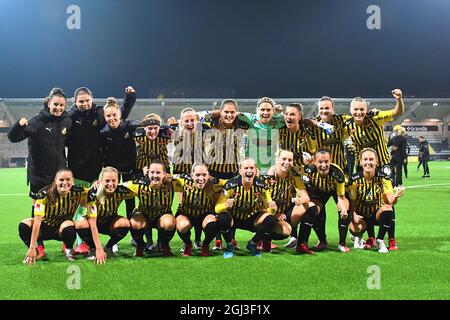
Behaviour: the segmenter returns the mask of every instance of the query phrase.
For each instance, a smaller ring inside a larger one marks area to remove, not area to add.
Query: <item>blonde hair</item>
[[[117,169],[113,167],[109,166],[108,167],[104,167],[101,172],[99,178],[100,183],[97,189],[96,197],[98,201],[101,205],[104,205],[105,201],[105,194],[103,186],[101,182],[105,173],[111,173],[111,172],[116,174],[119,179],[119,173]]]
[[[275,154],[276,159],[278,159],[281,155],[282,152],[287,152],[293,155],[293,152],[288,150],[282,149],[278,149]]]
[[[162,120],[160,116],[154,113],[150,113],[150,114],[145,115],[141,123],[143,127],[144,126],[155,125],[161,126]]]
[[[239,170],[241,167],[243,162],[248,161],[252,161],[255,165],[256,168],[256,162],[253,158],[247,157],[242,159],[241,160],[239,163]]]
[[[378,163],[378,156],[376,150],[372,148],[363,148],[360,153],[359,158],[359,162],[361,162],[362,158],[362,154],[365,152],[369,151],[375,154],[375,157]]]
[[[105,111],[106,109],[111,107],[117,109],[120,113],[120,108],[118,104],[117,103],[116,99],[113,97],[108,97],[107,100],[106,104],[104,105],[103,110]]]
[[[262,103],[267,103],[271,104],[274,109],[276,105],[276,104],[274,100],[268,97],[264,97],[260,98],[257,102],[257,108],[256,108],[257,110]]]
[[[366,107],[368,106],[367,102],[364,98],[360,97],[357,97],[353,98],[350,104],[350,107],[353,108],[354,104],[357,102],[363,102],[366,106]]]

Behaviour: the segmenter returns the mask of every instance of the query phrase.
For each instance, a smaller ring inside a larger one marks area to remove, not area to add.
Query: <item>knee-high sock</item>
[[[277,224],[278,220],[274,215],[269,215],[267,216],[266,216],[262,223],[260,227],[256,232],[252,240],[256,243],[263,239],[263,238],[266,233],[270,233],[273,228]]]
[[[194,229],[195,239],[194,241],[198,242],[201,241],[202,229],[202,228],[201,224],[196,224],[198,225],[194,225]]]
[[[203,245],[208,246],[214,238],[217,233],[218,228],[217,226],[217,222],[215,221],[208,223],[203,230],[204,230],[205,236],[203,243]]]
[[[144,232],[145,236],[147,240],[147,243],[151,243],[153,242],[152,237],[152,228],[146,228]]]
[[[348,231],[349,224],[351,220],[350,214],[347,215],[349,216],[345,219],[341,219],[340,216],[340,211],[339,214],[338,224],[339,236],[339,243],[341,244],[345,244],[346,242],[346,238]]]
[[[76,232],[82,240],[82,241],[86,243],[92,248],[96,247],[95,246],[90,228],[83,228],[79,229],[76,229]]]
[[[304,216],[301,221],[300,224],[298,239],[301,242],[299,243],[303,243],[307,244],[311,232],[311,228],[314,226],[314,222],[317,221],[317,213],[318,209],[316,205],[307,209]]]
[[[30,247],[31,236],[32,234],[32,230],[27,224],[20,222],[18,227],[19,235],[19,236],[24,243],[27,247]]]
[[[169,245],[170,240],[172,239],[176,231],[175,229],[171,230],[167,230],[163,229],[159,230],[158,228],[158,237],[160,242],[163,246],[165,245]]]
[[[79,206],[74,216],[73,221],[77,221],[83,218],[84,215],[86,214],[87,208],[80,206]],[[78,245],[82,243],[83,241],[83,239],[77,233],[76,236],[76,241]]]
[[[292,225],[291,235],[289,236],[296,238],[297,238],[298,232],[298,224],[294,227]]]
[[[391,218],[391,225],[389,229],[387,230],[388,234],[388,237],[391,238],[395,239],[395,229],[396,221],[395,208],[393,207]]]
[[[66,246],[66,248],[72,248],[76,239],[76,236],[77,232],[75,228],[75,226],[68,226],[62,230],[62,235],[63,241]]]
[[[184,233],[180,233],[178,230],[177,232],[179,236],[183,241],[186,244],[192,244],[191,237],[191,232],[189,229],[188,231]]]
[[[135,199],[133,198],[134,199],[129,199],[125,200],[126,207],[127,217],[132,214],[135,207]]]
[[[227,213],[221,213],[217,215],[217,220],[216,222],[218,230],[221,232],[224,239],[226,243],[230,243],[232,239],[230,231],[232,218],[231,219],[231,214],[226,212]]]
[[[375,227],[372,223],[368,223],[367,221],[366,233],[367,232],[369,238],[375,238],[375,232],[374,227]]]
[[[316,216],[316,220],[315,220],[313,228],[320,242],[326,242],[326,234],[325,230],[326,222],[326,215],[325,204],[321,209],[320,213]]]
[[[141,247],[145,246],[145,243],[143,239],[144,234],[145,230],[146,229],[142,229],[136,230],[132,228],[131,227],[130,232],[132,237],[135,241],[137,245],[137,246]]]
[[[128,227],[120,227],[113,229],[113,231],[111,233],[111,237],[107,244],[106,243],[106,248],[111,248],[120,241],[126,236],[130,228]]]
[[[381,214],[380,221],[380,225],[377,237],[377,239],[383,240],[386,233],[391,227],[392,217],[392,211],[385,211]]]

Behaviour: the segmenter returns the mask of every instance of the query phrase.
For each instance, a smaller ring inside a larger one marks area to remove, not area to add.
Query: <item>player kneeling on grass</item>
[[[338,213],[339,245],[338,250],[345,253],[350,251],[346,244],[346,238],[348,230],[348,226],[351,220],[348,214],[349,203],[345,196],[345,177],[341,168],[335,164],[331,162],[331,155],[330,150],[323,148],[316,153],[312,164],[305,166],[304,170],[306,174],[302,178],[311,201],[315,203],[319,209],[319,213],[314,223],[314,229],[318,237],[319,241],[317,245],[311,250],[318,251],[323,250],[327,247],[327,243],[325,229],[325,206],[330,197],[334,198],[337,205]],[[312,251],[308,249],[307,244],[299,242],[297,246],[296,252],[312,254]],[[306,233],[302,236],[306,237]],[[305,227],[311,223],[308,223]]]
[[[205,238],[202,245],[201,256],[209,256],[209,245],[214,238],[217,230],[216,223],[216,217],[212,214],[214,210],[214,204],[222,190],[222,186],[215,182],[218,181],[210,176],[206,165],[202,164],[193,164],[191,175],[181,174],[179,180],[183,187],[182,198],[182,204],[179,205],[177,213],[177,231],[184,244],[183,256],[190,256],[192,252],[191,230],[192,227],[203,229],[205,233]]]
[[[178,179],[167,179],[166,167],[164,163],[160,161],[155,161],[149,165],[147,175],[140,179],[124,183],[124,186],[133,191],[139,199],[139,206],[134,210],[130,220],[131,226],[131,234],[136,243],[135,256],[143,256],[145,244],[143,237],[145,230],[152,226],[156,226],[158,230],[158,240],[161,244],[162,248],[163,256],[173,256],[169,244],[174,235],[176,226],[176,220],[171,210],[174,193],[183,191],[182,186]]]
[[[360,157],[360,165],[363,170],[351,176],[351,183],[349,187],[350,199],[350,210],[353,214],[353,219],[350,225],[350,231],[355,236],[354,243],[354,247],[360,249],[373,247],[375,245],[374,230],[374,225],[379,225],[379,229],[376,241],[378,252],[387,254],[388,250],[384,242],[385,233],[390,231],[392,224],[393,206],[397,203],[398,199],[403,196],[403,189],[399,188],[394,192],[390,178],[390,171],[388,166],[377,167],[378,162],[377,155],[374,149],[367,148],[362,150]],[[362,234],[366,229],[369,237],[365,247],[362,239]]]
[[[39,240],[54,240],[63,241],[66,246],[65,252],[66,258],[70,261],[75,260],[72,249],[76,236],[76,229],[72,219],[79,205],[87,208],[87,215],[90,227],[95,240],[96,252],[96,263],[105,263],[105,255],[100,243],[96,225],[91,220],[95,222],[96,212],[95,202],[87,202],[87,189],[74,186],[74,180],[73,175],[70,169],[65,168],[57,171],[53,183],[48,187],[41,190],[35,205],[35,217],[23,220],[19,225],[19,235],[23,242],[29,247],[24,262],[29,265],[34,264],[37,255],[35,243]]]
[[[230,230],[233,225],[236,228],[247,230],[255,233],[252,239],[248,242],[246,247],[254,257],[261,255],[257,247],[257,243],[264,238],[264,234],[268,233],[272,238],[287,237],[290,235],[291,229],[289,225],[286,221],[280,221],[272,212],[277,210],[275,202],[271,200],[270,192],[264,182],[257,176],[257,168],[254,160],[248,158],[241,161],[239,165],[239,176],[229,180],[224,186],[224,194],[221,195],[215,207],[217,215],[217,225],[227,243],[223,258],[231,258],[234,254],[234,249],[231,241]]]
[[[317,208],[309,210],[310,207],[315,207],[315,204],[311,202],[306,191],[299,172],[297,168],[294,168],[294,156],[293,152],[285,150],[278,150],[276,154],[276,164],[268,170],[267,175],[262,177],[268,186],[272,199],[277,205],[276,215],[279,221],[288,222],[292,227],[296,227],[299,222],[307,211],[309,212],[313,210],[317,213]],[[262,242],[262,249],[265,253],[271,251],[271,238],[266,234]],[[283,223],[282,227],[287,227]]]
[[[115,245],[126,236],[130,228],[130,224],[129,220],[118,215],[118,209],[123,200],[134,198],[135,194],[130,190],[122,185],[118,185],[119,179],[119,174],[116,168],[110,167],[104,167],[100,175],[100,180],[88,191],[88,201],[95,202],[97,209],[97,226],[99,233],[109,235],[110,238],[105,247],[105,251],[108,257],[115,257],[112,248]],[[84,218],[76,222],[77,232],[86,244],[87,243],[92,249],[94,246],[93,238],[89,227],[89,223]],[[87,257],[88,260],[94,260],[96,255],[96,251],[91,249]]]

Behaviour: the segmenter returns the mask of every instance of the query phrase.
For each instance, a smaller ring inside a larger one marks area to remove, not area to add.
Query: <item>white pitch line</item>
[[[26,196],[29,194],[0,194],[0,196],[6,196],[4,197],[9,196]]]
[[[450,186],[450,183],[440,183],[436,184],[427,184],[423,185],[409,186],[404,187],[407,189],[411,189],[426,188],[437,186],[448,186],[446,185]]]

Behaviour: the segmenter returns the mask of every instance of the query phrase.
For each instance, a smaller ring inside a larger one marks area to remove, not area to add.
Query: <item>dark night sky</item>
[[[0,97],[44,97],[53,86],[61,86],[70,96],[78,86],[89,86],[97,97],[120,96],[125,86],[130,83],[135,86],[141,98],[154,98],[161,93],[166,97],[218,97],[255,98],[261,96],[286,97],[318,97],[324,95],[336,97],[388,97],[391,88],[401,87],[407,96],[426,97],[450,97],[450,0],[338,0],[287,0],[279,1],[257,0],[68,0],[0,0]],[[66,8],[73,3],[81,8],[81,30],[68,30],[66,26]],[[368,5],[379,5],[381,12],[381,30],[369,30],[366,26]]]

